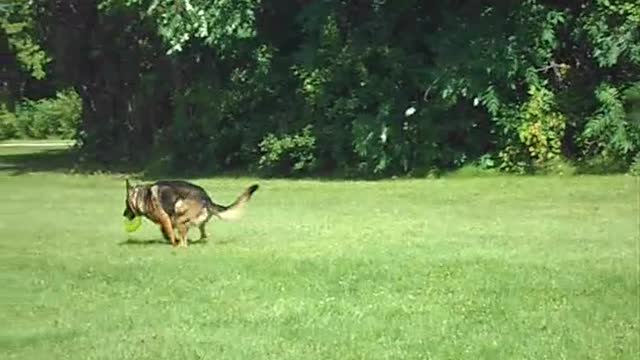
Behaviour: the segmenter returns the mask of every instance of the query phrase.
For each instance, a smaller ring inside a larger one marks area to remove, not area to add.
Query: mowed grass
[[[246,217],[238,223],[210,223],[211,242],[174,250],[148,221],[129,237],[123,230],[124,179],[105,175],[84,176],[45,172],[16,174],[9,167],[0,173],[0,283],[0,359],[636,359],[639,352],[639,182],[633,177],[495,177],[475,179],[405,180],[375,182],[259,181],[261,186],[250,204]],[[195,179],[219,202],[228,203],[256,179]]]

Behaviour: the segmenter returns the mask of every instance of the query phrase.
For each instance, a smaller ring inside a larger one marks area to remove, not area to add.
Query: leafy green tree
[[[286,175],[337,172],[371,177],[445,170],[472,163],[521,173],[535,171],[561,159],[584,163],[600,157],[629,167],[640,148],[635,95],[640,73],[640,3],[628,0],[567,1],[447,2],[368,0],[349,1],[299,0],[55,0],[10,1],[13,6],[0,8],[0,45],[11,51],[14,65],[1,71],[16,74],[17,67],[37,77],[47,75],[56,91],[71,86],[81,96],[83,115],[77,132],[84,158],[107,165],[125,162],[151,163],[155,167],[180,171],[205,168],[214,171],[242,168]]]

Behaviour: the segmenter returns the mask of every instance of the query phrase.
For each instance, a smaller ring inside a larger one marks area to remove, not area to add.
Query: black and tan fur
[[[126,192],[125,209],[122,215],[131,220],[137,216],[143,216],[159,225],[164,237],[171,242],[173,246],[188,246],[187,233],[191,227],[198,227],[200,231],[200,240],[207,239],[206,224],[214,215],[223,220],[235,220],[241,217],[246,206],[252,195],[258,188],[257,184],[250,186],[228,207],[214,203],[204,189],[194,184],[182,180],[158,181],[153,183],[133,186],[126,179]]]

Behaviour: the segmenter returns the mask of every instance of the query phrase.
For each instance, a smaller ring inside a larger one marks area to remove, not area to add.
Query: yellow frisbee
[[[134,218],[130,220],[125,217],[124,221],[124,225],[125,231],[130,233],[136,231],[142,224],[142,217],[134,217]]]

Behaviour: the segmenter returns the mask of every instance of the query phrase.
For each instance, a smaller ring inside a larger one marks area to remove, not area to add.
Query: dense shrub
[[[0,104],[0,140],[9,139],[17,137],[17,122],[15,114],[7,109],[7,106],[3,104]]]
[[[30,138],[34,139],[57,138],[70,139],[74,137],[80,123],[82,110],[81,101],[77,93],[71,90],[65,90],[57,93],[55,98],[35,100],[25,100],[17,104],[15,113],[9,112],[4,106],[0,107],[0,137],[5,139],[10,138]]]
[[[279,137],[269,133],[259,144],[262,155],[259,160],[259,164],[262,169],[279,174],[303,173],[313,171],[316,163],[315,154],[315,138],[311,133],[311,127],[307,125],[300,133],[292,135],[287,134]]]

